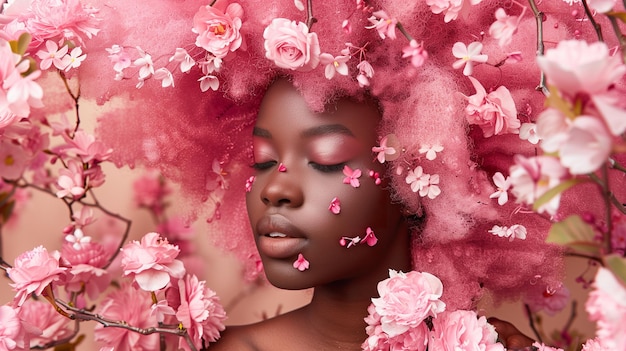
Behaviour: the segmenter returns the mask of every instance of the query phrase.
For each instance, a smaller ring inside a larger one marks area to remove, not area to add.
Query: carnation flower
[[[37,295],[41,295],[44,289],[50,284],[61,279],[66,272],[67,269],[59,266],[59,253],[56,251],[51,254],[43,246],[39,246],[30,251],[24,252],[15,259],[13,267],[6,270],[9,277],[14,283],[10,284],[16,292],[15,301],[18,306],[21,306],[29,295],[34,292]]]
[[[390,278],[380,281],[377,287],[380,297],[371,299],[375,310],[381,318],[381,330],[391,337],[396,336],[418,326],[426,317],[435,316],[445,310],[445,303],[440,300],[443,290],[443,285],[437,277],[428,273],[412,271],[408,273],[398,272],[389,270]]]
[[[0,308],[0,350],[22,350],[29,349],[28,335],[24,329],[23,324],[15,309],[7,305],[2,305]]]
[[[172,245],[168,243],[167,239],[163,238],[157,233],[148,233],[139,241],[133,241],[125,245],[121,250],[122,257],[121,264],[125,275],[129,275],[133,277],[141,289],[148,291],[155,291],[164,288],[170,281],[170,277],[181,278],[185,275],[185,269],[183,263],[179,260],[175,259],[180,251],[177,246]]]
[[[223,12],[221,8],[219,1],[215,6],[202,6],[193,18],[193,32],[198,34],[196,41],[196,45],[204,49],[216,57],[223,58],[245,45],[240,31],[242,24],[243,9],[239,3],[230,3]]]
[[[478,317],[474,311],[459,310],[451,312],[444,312],[432,320],[433,326],[430,336],[429,345],[429,349],[441,351],[504,351],[505,349],[503,345],[497,342],[498,335],[493,326],[489,324],[484,316]]]
[[[309,30],[305,23],[292,21],[284,18],[275,18],[265,30],[263,36],[265,40],[264,45],[267,58],[273,61],[277,66],[282,68],[305,72],[316,68],[320,61],[320,48],[317,34],[313,32],[309,34]]]
[[[49,302],[40,300],[28,299],[22,306],[19,311],[19,318],[32,327],[41,331],[41,335],[31,336],[30,343],[30,347],[41,346],[45,345],[50,342],[63,339],[71,335],[73,331],[72,325],[70,320],[57,312]]]

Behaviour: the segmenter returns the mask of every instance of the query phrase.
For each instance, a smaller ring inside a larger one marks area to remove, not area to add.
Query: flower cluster
[[[412,271],[407,273],[390,270],[390,277],[380,282],[377,287],[380,297],[372,299],[372,303],[368,309],[369,315],[364,319],[368,325],[366,329],[368,337],[362,346],[363,350],[425,350],[429,349],[440,350],[504,350],[504,346],[497,342],[497,334],[494,327],[489,324],[484,316],[479,317],[475,312],[462,310],[452,311],[445,311],[446,304],[440,300],[444,287],[438,278],[428,273]]]

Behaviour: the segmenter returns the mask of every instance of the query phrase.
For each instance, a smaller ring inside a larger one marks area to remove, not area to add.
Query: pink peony
[[[443,286],[440,280],[432,274],[413,271],[406,273],[389,270],[390,277],[378,283],[377,287],[380,297],[371,299],[375,310],[381,318],[382,331],[391,337],[404,333],[409,329],[417,327],[426,317],[435,316],[445,309],[445,303],[440,300],[443,290]]]
[[[320,61],[320,48],[317,34],[313,32],[309,34],[309,30],[305,23],[292,21],[284,18],[275,18],[264,31],[263,36],[265,40],[264,45],[266,53],[266,57],[274,62],[277,66],[282,68],[305,72],[316,68]]]
[[[56,250],[52,255],[42,246],[39,246],[30,251],[24,252],[15,259],[13,267],[6,270],[9,277],[14,283],[10,284],[17,292],[15,298],[15,302],[20,307],[32,292],[39,296],[47,286],[53,282],[58,281],[65,275],[67,269],[59,266],[59,254]]]
[[[465,110],[468,123],[477,125],[482,129],[484,137],[490,137],[494,135],[509,134],[519,134],[519,130],[521,123],[517,116],[517,110],[512,97],[509,91],[506,87],[502,86],[487,94],[486,90],[479,81],[472,77],[468,77],[476,90],[476,94],[468,97],[466,96],[468,104]]]
[[[186,272],[183,263],[179,260],[175,259],[178,255],[180,251],[177,246],[172,245],[168,243],[167,239],[163,238],[157,233],[148,233],[139,241],[133,241],[125,245],[121,250],[122,252],[121,265],[125,275],[129,275],[133,277],[141,289],[148,291],[155,291],[164,288],[170,281],[170,277],[178,278],[182,278]]]
[[[444,312],[432,320],[433,326],[430,334],[429,349],[440,351],[504,351],[505,349],[503,345],[497,342],[498,335],[493,326],[489,324],[484,316],[478,317],[474,311],[457,310],[452,312]]]
[[[17,311],[13,308],[7,305],[2,305],[0,308],[0,350],[25,350],[30,349],[28,339],[28,335],[24,329],[23,324],[18,315]]]
[[[30,343],[30,347],[41,346],[53,341],[60,340],[73,334],[73,326],[70,320],[58,313],[49,302],[40,300],[28,299],[19,310],[19,317],[26,323],[42,332],[41,335],[31,336]]]
[[[599,339],[597,338],[593,338],[595,339],[590,339],[585,342],[582,347],[582,351],[612,351],[607,347],[603,346]]]
[[[220,333],[225,328],[223,322],[226,318],[225,312],[215,292],[210,289],[205,287],[205,281],[199,281],[195,275],[186,275],[184,279],[179,280],[177,286],[181,305],[177,306],[176,317],[187,330],[195,346],[200,349],[204,340],[207,344],[219,339]],[[179,349],[190,350],[189,346],[184,339],[180,338]],[[168,290],[168,294],[172,293]]]
[[[125,284],[119,289],[112,292],[103,299],[98,314],[110,320],[119,321],[124,321],[129,325],[140,328],[147,328],[156,326],[157,323],[155,319],[151,318],[151,309],[152,301],[149,293],[137,289],[129,284]],[[146,351],[159,350],[158,345],[159,339],[158,334],[147,335],[145,336],[132,331],[121,328],[106,328],[99,324],[95,328],[94,336],[96,341],[104,346],[117,351]]]
[[[585,307],[591,320],[596,321],[597,327],[596,335],[601,344],[611,350],[626,350],[626,333],[624,333],[624,327],[626,324],[626,287],[615,277],[611,271],[603,267],[599,268],[593,285],[594,289],[590,294]]]
[[[84,289],[87,294],[90,298],[94,299],[103,291],[107,288],[111,280],[109,272],[101,268],[108,262],[108,256],[104,248],[101,244],[91,242],[81,243],[77,249],[73,243],[67,241],[62,245],[61,258],[63,264],[69,266],[69,273],[65,288],[69,291],[77,292]]]
[[[240,32],[242,24],[243,9],[239,3],[230,3],[223,12],[219,3],[214,6],[202,6],[194,16],[193,21],[193,32],[198,34],[196,41],[196,45],[204,49],[216,57],[222,58],[242,47],[245,47],[242,36]]]
[[[537,56],[537,63],[547,77],[549,84],[554,86],[567,95],[572,97],[579,93],[587,93],[592,95],[604,93],[626,73],[626,67],[621,61],[618,55],[611,56],[609,49],[604,42],[596,42],[588,45],[585,41],[573,40],[566,40],[558,43],[557,47],[546,51],[545,56]]]
[[[400,350],[423,351],[427,350],[428,336],[428,327],[425,323],[421,323],[405,332],[394,337],[390,337],[386,333],[382,331],[381,320],[380,316],[376,313],[374,305],[372,303],[368,308],[369,315],[365,319],[367,324],[366,331],[368,337],[362,345],[362,350],[367,351],[392,350]]]
[[[557,158],[549,156],[540,156],[527,158],[517,154],[514,159],[516,163],[509,169],[511,183],[512,187],[511,192],[516,198],[516,202],[531,205],[545,193],[562,182],[568,175],[567,171],[561,164]],[[560,194],[558,194],[549,201],[538,208],[539,213],[546,212],[553,216],[558,209],[560,201]]]

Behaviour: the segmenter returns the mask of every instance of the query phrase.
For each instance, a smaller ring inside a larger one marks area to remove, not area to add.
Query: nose
[[[264,184],[260,194],[261,199],[264,204],[268,206],[277,206],[297,207],[301,206],[304,200],[304,194],[297,176],[288,172],[280,172],[277,170],[273,170],[272,174],[268,175],[267,182]]]

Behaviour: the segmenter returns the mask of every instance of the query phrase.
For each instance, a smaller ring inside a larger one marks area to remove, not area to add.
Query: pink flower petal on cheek
[[[361,170],[359,169],[352,170],[349,166],[345,165],[343,171],[344,175],[346,176],[343,180],[343,184],[348,184],[355,188],[359,187],[360,186],[360,182],[358,178],[360,178],[362,174]]]
[[[252,189],[252,187],[256,178],[255,176],[250,176],[246,181],[245,187],[246,191],[246,192],[250,192]]]
[[[282,163],[280,163],[278,167],[278,171],[281,172],[286,172],[287,170],[286,166]]]
[[[376,238],[374,231],[370,228],[372,227],[367,227],[366,231],[366,235],[362,241],[361,242],[366,244],[371,247],[372,246],[376,245],[378,241],[377,236]]]
[[[299,254],[297,260],[293,263],[293,267],[297,269],[302,272],[308,269],[309,269],[309,261],[305,259],[301,252]]]
[[[340,213],[341,210],[340,205],[340,200],[336,197],[334,197],[331,201],[331,202],[328,209],[334,214],[336,215]]]

